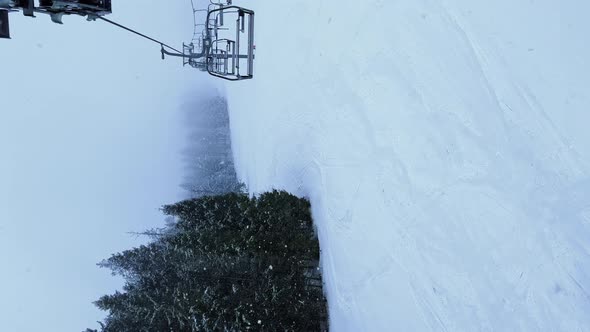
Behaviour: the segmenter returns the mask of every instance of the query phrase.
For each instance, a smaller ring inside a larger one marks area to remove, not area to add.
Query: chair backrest
[[[7,10],[0,9],[0,38],[10,39],[9,20],[9,11]]]

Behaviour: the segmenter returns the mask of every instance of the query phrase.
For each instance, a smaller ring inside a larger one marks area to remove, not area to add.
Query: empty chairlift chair
[[[218,5],[208,11],[206,22],[206,39],[210,40],[210,44],[205,48],[206,68],[211,75],[224,79],[233,81],[253,78],[253,68],[255,47],[254,42],[254,12],[248,9],[236,6],[229,5],[229,6]]]

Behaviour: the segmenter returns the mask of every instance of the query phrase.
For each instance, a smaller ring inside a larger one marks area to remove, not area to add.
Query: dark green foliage
[[[326,322],[326,305],[322,290],[318,267],[319,245],[314,231],[308,202],[284,192],[273,191],[254,199],[242,194],[228,194],[220,196],[208,196],[164,206],[163,212],[177,221],[161,232],[150,234],[153,241],[146,245],[116,254],[99,264],[124,277],[126,281],[123,291],[101,297],[95,305],[109,313],[101,330],[105,332],[181,331],[320,331]]]

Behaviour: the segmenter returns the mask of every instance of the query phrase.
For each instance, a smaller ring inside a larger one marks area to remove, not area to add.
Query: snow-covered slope
[[[290,1],[244,0],[239,3],[256,10],[257,59],[254,80],[228,85],[234,153],[239,175],[254,193],[278,187],[311,198],[322,247],[322,258],[333,331],[590,331],[590,89],[589,2],[584,0],[490,1],[454,0],[296,0]]]

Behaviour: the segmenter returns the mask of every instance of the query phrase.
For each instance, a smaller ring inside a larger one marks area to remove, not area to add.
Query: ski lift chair
[[[209,74],[213,76],[228,80],[234,81],[253,78],[254,48],[254,11],[236,6],[226,6],[215,4],[214,9],[209,10],[207,14],[206,25],[206,29],[207,39],[211,40],[210,46],[206,48],[206,67]],[[234,27],[224,23],[229,22],[235,17],[235,35],[231,33]],[[246,73],[242,70],[246,66]],[[245,43],[242,43],[245,37],[246,39]]]

